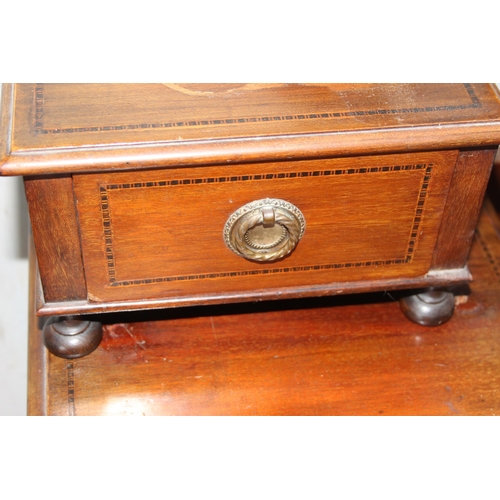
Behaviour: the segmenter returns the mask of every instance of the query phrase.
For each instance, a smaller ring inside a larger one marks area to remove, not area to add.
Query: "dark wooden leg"
[[[88,355],[98,347],[102,338],[102,324],[98,322],[85,320],[78,317],[70,316],[65,317],[53,318],[46,323],[43,329],[43,337],[44,343],[48,350],[56,356],[68,359],[78,358]]]
[[[430,290],[428,291],[408,296],[400,299],[400,307],[404,314],[412,321],[421,325],[428,326],[436,326],[446,322],[452,317],[455,305],[455,299],[453,293],[442,290]]]

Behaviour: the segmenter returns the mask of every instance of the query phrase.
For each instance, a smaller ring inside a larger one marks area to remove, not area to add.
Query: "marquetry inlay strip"
[[[317,113],[287,114],[267,116],[255,116],[219,119],[176,121],[163,122],[86,127],[56,128],[44,128],[44,84],[35,84],[34,94],[35,98],[35,118],[34,129],[37,134],[60,134],[90,132],[100,132],[144,129],[219,126],[246,123],[263,123],[302,120],[329,119],[375,115],[383,115],[451,111],[462,109],[483,107],[471,84],[463,84],[472,102],[465,104],[418,107],[391,109],[372,109],[355,111],[335,112],[326,111]]]
[[[498,281],[500,281],[500,262],[497,256],[492,252],[487,243],[487,240],[483,236],[481,231],[477,228],[475,235],[484,253],[487,258],[493,272]]]
[[[68,361],[67,366],[67,377],[68,399],[68,416],[75,416],[75,390],[74,385],[75,387],[74,372],[74,361]]]

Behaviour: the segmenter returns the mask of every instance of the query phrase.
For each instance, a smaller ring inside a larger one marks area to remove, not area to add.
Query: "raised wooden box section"
[[[1,137],[2,175],[24,175],[43,292],[38,308],[39,315],[68,315],[313,296],[412,288],[414,296],[401,306],[409,318],[424,324],[440,324],[452,316],[454,300],[445,287],[470,282],[467,258],[500,135],[500,101],[496,87],[484,84],[218,84],[140,84],[134,85],[26,84],[4,86]],[[60,356],[79,357],[97,346],[101,327],[72,318],[47,326],[47,342]],[[85,336],[93,338],[84,350],[76,344]]]

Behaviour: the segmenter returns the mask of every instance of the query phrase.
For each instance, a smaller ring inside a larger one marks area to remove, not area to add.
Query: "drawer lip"
[[[39,284],[37,311],[37,316],[52,316],[57,315],[107,313],[171,308],[215,304],[233,303],[308,297],[314,297],[397,290],[425,288],[436,286],[443,287],[464,285],[474,280],[467,266],[458,269],[431,271],[423,276],[415,278],[384,279],[380,280],[333,283],[325,285],[321,285],[298,287],[273,288],[239,292],[232,292],[212,294],[195,294],[181,298],[175,297],[140,300],[132,300],[101,302],[81,301],[44,303],[43,294]]]

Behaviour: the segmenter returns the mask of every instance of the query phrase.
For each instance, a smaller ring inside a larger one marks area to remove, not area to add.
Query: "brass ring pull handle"
[[[247,259],[257,261],[272,261],[280,259],[291,253],[305,232],[305,220],[301,211],[295,205],[283,200],[266,198],[249,203],[241,207],[228,218],[224,228],[224,239],[227,246],[235,253]]]

